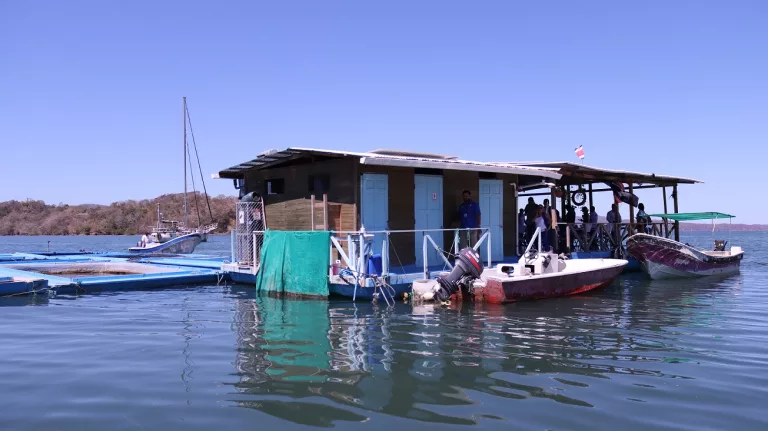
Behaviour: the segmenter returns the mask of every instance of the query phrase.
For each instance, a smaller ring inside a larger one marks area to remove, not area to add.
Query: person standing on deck
[[[140,247],[146,247],[149,242],[149,235],[150,234],[146,233],[141,237]]]
[[[648,225],[652,224],[652,220],[644,210],[644,204],[640,203],[638,206],[639,211],[638,211],[636,219],[638,224],[637,229],[638,233],[648,233]]]
[[[474,246],[478,240],[478,229],[481,224],[481,214],[479,204],[471,199],[471,192],[468,190],[464,190],[462,195],[463,197],[463,203],[459,206],[458,211],[461,227],[461,228],[466,230],[461,232],[460,239],[461,248]]]
[[[537,214],[534,220],[534,232],[537,228],[540,232],[540,236],[543,251],[549,251],[549,244],[546,223],[543,214],[544,207],[540,204],[537,208]]]
[[[612,206],[611,210],[607,213],[606,218],[607,222],[609,225],[609,232],[614,233],[614,226],[622,222],[621,216],[618,209],[618,205],[614,203]]]
[[[526,239],[530,240],[535,230],[534,220],[537,216],[538,206],[535,202],[533,197],[529,197],[528,202],[524,209],[526,220],[525,227],[526,225]]]
[[[589,210],[585,207],[582,207],[582,211],[581,222],[585,233],[590,233],[592,228],[590,218],[590,214]]]
[[[548,228],[553,225],[552,224],[552,216],[551,212],[552,208],[551,208],[549,199],[544,199],[543,204],[543,215],[547,228]]]
[[[594,206],[590,206],[589,220],[590,226],[590,233],[593,229],[597,229],[597,224],[599,220],[599,217]]]

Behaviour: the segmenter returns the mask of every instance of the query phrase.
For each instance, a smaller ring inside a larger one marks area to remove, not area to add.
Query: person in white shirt
[[[141,238],[140,246],[142,247],[146,247],[149,242],[149,238],[147,234],[144,234]]]
[[[539,228],[542,247],[543,251],[548,251],[549,249],[547,230],[546,222],[543,215],[544,207],[540,205],[538,206],[536,218],[534,220],[534,228]]]

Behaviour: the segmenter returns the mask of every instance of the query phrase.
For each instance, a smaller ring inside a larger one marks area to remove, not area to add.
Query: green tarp
[[[655,214],[651,214],[650,217],[656,217],[665,218],[670,220],[681,221],[708,220],[719,219],[727,219],[734,218],[735,216],[727,214],[716,212],[699,212],[699,213]]]
[[[269,293],[285,295],[327,297],[329,293],[328,286],[328,278],[330,262],[330,231],[284,231],[266,230],[260,254],[260,265],[256,280],[256,288],[259,293]]]

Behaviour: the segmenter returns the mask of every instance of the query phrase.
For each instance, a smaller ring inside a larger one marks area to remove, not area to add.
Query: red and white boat
[[[731,246],[730,250],[726,250],[727,241],[714,240],[714,250],[702,250],[689,245],[665,238],[644,234],[636,234],[627,239],[627,252],[640,263],[647,274],[653,279],[734,274],[739,272],[744,253],[740,247]],[[693,220],[725,218],[734,218],[730,215],[719,213],[685,213],[662,215],[666,218],[677,220]]]
[[[450,274],[446,274],[435,280],[416,281],[413,286],[414,298],[428,300],[435,299],[442,300],[449,296],[444,292],[448,291],[452,299],[462,299],[466,296],[475,301],[494,303],[507,303],[572,295],[582,293],[609,285],[621,274],[628,261],[619,259],[567,259],[552,253],[542,252],[534,249],[528,248],[517,264],[500,264],[493,268],[483,268],[479,265],[479,259],[467,255],[469,262],[482,272],[475,272],[470,283],[459,278],[471,271],[455,270]],[[440,279],[456,280],[461,289],[445,289],[446,283]],[[531,242],[532,246],[538,234],[538,230]]]
[[[474,283],[474,300],[492,303],[506,303],[579,294],[610,285],[622,272],[628,261],[619,259],[563,259],[551,253],[546,253],[526,262],[523,257],[519,264],[499,265],[495,268],[485,270],[480,280]]]

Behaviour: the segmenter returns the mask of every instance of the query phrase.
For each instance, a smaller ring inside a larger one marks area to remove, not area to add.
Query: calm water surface
[[[766,233],[738,233],[731,240],[747,251],[740,276],[688,281],[649,282],[640,275],[624,276],[605,290],[579,296],[502,306],[465,306],[460,309],[416,308],[400,303],[394,308],[341,301],[290,301],[256,297],[249,287],[211,286],[79,296],[0,298],[0,429],[35,430],[147,430],[300,429],[324,427],[343,429],[418,429],[422,428],[568,430],[723,429],[768,430],[768,254]],[[137,240],[124,237],[0,237],[0,252],[45,249],[50,239],[52,249],[122,250]],[[228,254],[229,237],[217,237],[197,249],[202,253]],[[708,247],[710,236],[689,233],[683,240]]]

